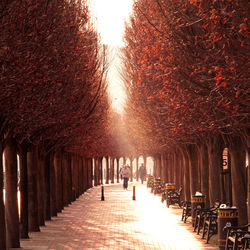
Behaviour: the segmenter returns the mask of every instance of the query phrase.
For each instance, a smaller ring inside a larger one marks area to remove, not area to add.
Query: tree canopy
[[[248,59],[249,55],[248,24],[247,18],[248,14],[246,9],[247,1],[233,1],[229,0],[217,1],[187,0],[185,1],[137,0],[134,5],[132,16],[126,27],[124,40],[123,59],[124,69],[123,78],[127,88],[128,99],[127,103],[126,116],[128,127],[127,133],[132,142],[137,145],[137,151],[160,152],[171,147],[188,143],[193,143],[210,134],[219,133],[226,137],[237,134],[247,137],[249,125],[249,112],[248,108],[249,100],[248,75],[247,71],[249,64]]]

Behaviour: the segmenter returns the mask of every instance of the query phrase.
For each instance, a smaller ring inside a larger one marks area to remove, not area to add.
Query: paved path
[[[160,196],[153,195],[147,187],[136,182],[129,184],[128,190],[123,190],[121,184],[104,185],[104,191],[105,201],[101,201],[101,186],[95,187],[86,192],[68,207],[64,208],[63,212],[52,218],[52,221],[47,221],[45,226],[41,227],[41,232],[30,233],[30,240],[21,240],[21,247],[25,250],[35,249],[39,250],[50,249],[66,249],[70,250],[75,249],[116,249],[122,250],[129,249],[142,250],[147,249],[162,250],[171,249],[189,250],[199,249],[214,250],[219,248],[205,243],[192,230],[191,223],[184,224],[181,220],[181,209],[172,206],[168,208],[161,201]],[[132,201],[132,185],[136,185],[136,201]]]

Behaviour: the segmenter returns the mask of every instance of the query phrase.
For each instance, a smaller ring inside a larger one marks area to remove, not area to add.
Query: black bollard
[[[104,188],[105,187],[101,186],[101,200],[104,201]]]
[[[133,196],[132,200],[136,200],[135,193],[135,186],[133,186]]]

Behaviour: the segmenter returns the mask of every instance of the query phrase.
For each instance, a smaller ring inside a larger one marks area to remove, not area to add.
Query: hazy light
[[[123,112],[126,96],[125,92],[123,88],[124,86],[119,74],[118,69],[120,67],[121,63],[119,59],[119,50],[123,43],[122,39],[124,31],[124,25],[126,20],[128,20],[129,15],[132,9],[133,0],[89,0],[89,6],[92,17],[93,22],[96,26],[98,32],[102,43],[108,45],[110,49],[109,57],[110,63],[108,78],[109,85],[108,87],[109,95],[111,99],[112,108],[119,113]]]
[[[132,7],[133,0],[89,0],[89,5],[91,13],[95,17],[94,22],[96,23],[99,34],[100,33],[102,40],[104,44],[115,45],[122,46],[122,38],[124,30],[124,22],[128,17]]]

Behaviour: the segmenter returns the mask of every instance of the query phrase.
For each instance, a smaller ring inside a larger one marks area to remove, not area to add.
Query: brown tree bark
[[[99,162],[97,158],[95,158],[94,161],[94,186],[97,186],[98,185],[99,171]]]
[[[153,176],[156,177],[156,173],[157,163],[155,156],[153,158],[153,164],[154,162],[153,167]]]
[[[166,158],[165,153],[162,153],[161,156],[161,167],[162,165],[161,170],[161,178],[164,183],[167,183],[167,171],[166,162]]]
[[[28,231],[28,178],[27,159],[27,149],[25,145],[21,145],[20,148],[19,152],[20,166],[20,212],[20,238],[29,238]]]
[[[223,142],[221,136],[217,135],[213,135],[215,136],[210,137],[207,143],[208,152],[209,166],[209,198],[210,206],[217,200],[221,201],[222,200],[221,193],[221,182],[220,175],[222,166],[222,162]]]
[[[247,218],[247,209],[246,202],[247,194],[246,173],[246,150],[240,137],[233,137],[230,144],[229,148],[231,157],[231,165],[232,181],[233,205],[237,207],[238,208],[239,216],[239,225],[243,225],[247,224],[248,219]]]
[[[119,172],[120,174],[119,160],[119,158],[116,158],[116,163],[117,169],[116,167],[117,172],[116,170],[117,179],[117,183],[119,183],[120,176]]]
[[[45,219],[47,220],[51,220],[51,172],[50,167],[51,169],[50,160],[50,154],[47,154],[45,157],[44,161],[43,164],[44,162],[43,168],[44,166],[44,173],[45,191]]]
[[[164,168],[164,175],[165,173],[164,179],[165,183],[169,183],[169,172],[168,159],[168,155],[165,151],[163,154],[164,160],[164,166],[163,164]]]
[[[190,184],[190,172],[189,167],[190,169],[190,164],[186,147],[185,147],[181,149],[182,154],[184,167],[184,193],[185,201],[191,201]]]
[[[108,184],[109,182],[110,177],[109,176],[109,157],[107,156],[105,157],[106,163],[106,182],[104,183]]]
[[[130,168],[131,172],[130,177],[130,181],[133,182],[133,173],[134,175],[133,166],[133,159],[134,158],[130,157]]]
[[[147,159],[146,155],[143,155],[143,162],[146,169],[147,169]]]
[[[114,183],[114,159],[112,156],[110,159],[110,171],[111,177],[110,175],[111,179],[111,183]]]
[[[161,176],[161,159],[159,154],[158,154],[154,156],[155,160],[155,176],[156,178],[160,178]]]
[[[62,167],[63,173],[62,177],[63,181],[62,180],[63,186],[63,205],[64,207],[68,205],[71,198],[70,185],[69,177],[69,172],[68,168],[70,167],[69,164],[69,162],[68,153],[65,153],[65,151],[62,155]],[[78,190],[78,195],[80,191],[79,192],[79,187]],[[79,172],[78,177],[80,174]],[[78,161],[79,163],[79,158]],[[78,182],[79,184],[79,181]]]
[[[70,204],[72,200],[72,171],[71,167],[72,161],[72,154],[69,154],[68,152],[67,163],[67,170],[68,182],[67,193],[68,191],[67,200],[67,204]]]
[[[57,216],[57,206],[56,199],[57,201],[56,194],[56,177],[55,173],[54,158],[54,152],[51,152],[50,155],[50,185],[51,193],[50,197],[51,209],[51,216]]]
[[[29,228],[29,232],[35,232],[40,231],[39,227],[38,206],[38,202],[37,181],[37,153],[37,148],[33,147],[28,151],[27,156],[28,176],[28,198],[29,202],[28,203],[28,216]]]
[[[250,223],[250,165],[249,167],[250,161],[249,163],[250,159],[250,139],[248,139],[247,144],[248,150],[247,148],[248,159],[247,174],[248,178],[247,179],[247,191],[248,207],[248,223]]]
[[[61,153],[62,152],[59,151],[55,152],[54,159],[55,175],[56,183],[55,181],[56,197],[56,204],[57,212],[61,212],[63,208],[62,195],[63,195],[62,188],[62,169],[61,164],[62,166],[61,159]]]
[[[139,171],[138,173],[139,169],[139,159],[140,158],[136,157],[136,181],[140,180],[139,179]]]
[[[79,177],[80,177],[79,181],[80,187],[80,196],[83,192],[83,177],[84,173],[83,166],[83,161],[81,156],[79,156],[79,160],[80,172]]]
[[[204,142],[203,144],[199,145],[199,158],[200,158],[199,162],[201,171],[201,191],[206,197],[206,203],[208,207],[209,205],[209,170],[208,157],[208,153],[207,146]]]
[[[45,179],[45,161],[44,156],[39,154],[39,152],[37,152],[37,158],[36,156],[37,162],[37,194],[38,200],[37,198],[38,204],[38,218],[39,226],[44,226],[45,224],[46,204],[46,200]]]
[[[17,159],[16,144],[14,139],[9,139],[6,144],[4,151],[5,163],[5,185],[6,183],[5,190],[5,201],[6,223],[7,248],[20,248],[19,233],[19,219],[18,212],[17,189]]]
[[[184,180],[185,170],[185,166],[183,157],[182,152],[180,148],[179,149],[178,147],[177,152],[179,163],[179,169],[180,173],[179,180],[179,187],[182,187],[184,189]],[[181,200],[183,200],[184,195],[184,191],[183,189],[181,195]]]
[[[74,172],[75,186],[76,194],[76,198],[80,197],[79,196],[79,157],[77,154],[75,157],[74,163],[75,163],[73,167]]]
[[[84,170],[84,180],[83,178],[84,186],[84,193],[88,188],[88,170],[87,163],[87,159],[83,158]]]
[[[91,188],[93,185],[93,163],[92,158],[89,158],[87,159],[88,163],[88,188]]]
[[[0,246],[2,246],[2,250],[6,250],[6,232],[5,215],[4,197],[3,189],[4,185],[3,169],[3,159],[2,155],[3,151],[3,145],[1,141],[0,143]]]
[[[168,163],[169,179],[169,183],[175,183],[174,176],[174,163],[173,154],[174,153],[170,152],[168,154]]]
[[[71,173],[72,173],[71,177],[72,185],[71,200],[74,201],[75,201],[76,197],[76,190],[75,171],[76,159],[76,155],[72,155],[71,160]]]
[[[181,173],[180,158],[177,150],[175,150],[174,153],[174,158],[175,174],[175,180],[176,188],[179,188],[181,184]]]
[[[201,191],[200,188],[198,174],[198,149],[196,145],[192,144],[187,146],[187,150],[190,164],[189,163],[189,168],[190,174],[189,172],[190,180],[190,185],[191,195],[194,195],[198,190],[199,192]]]

